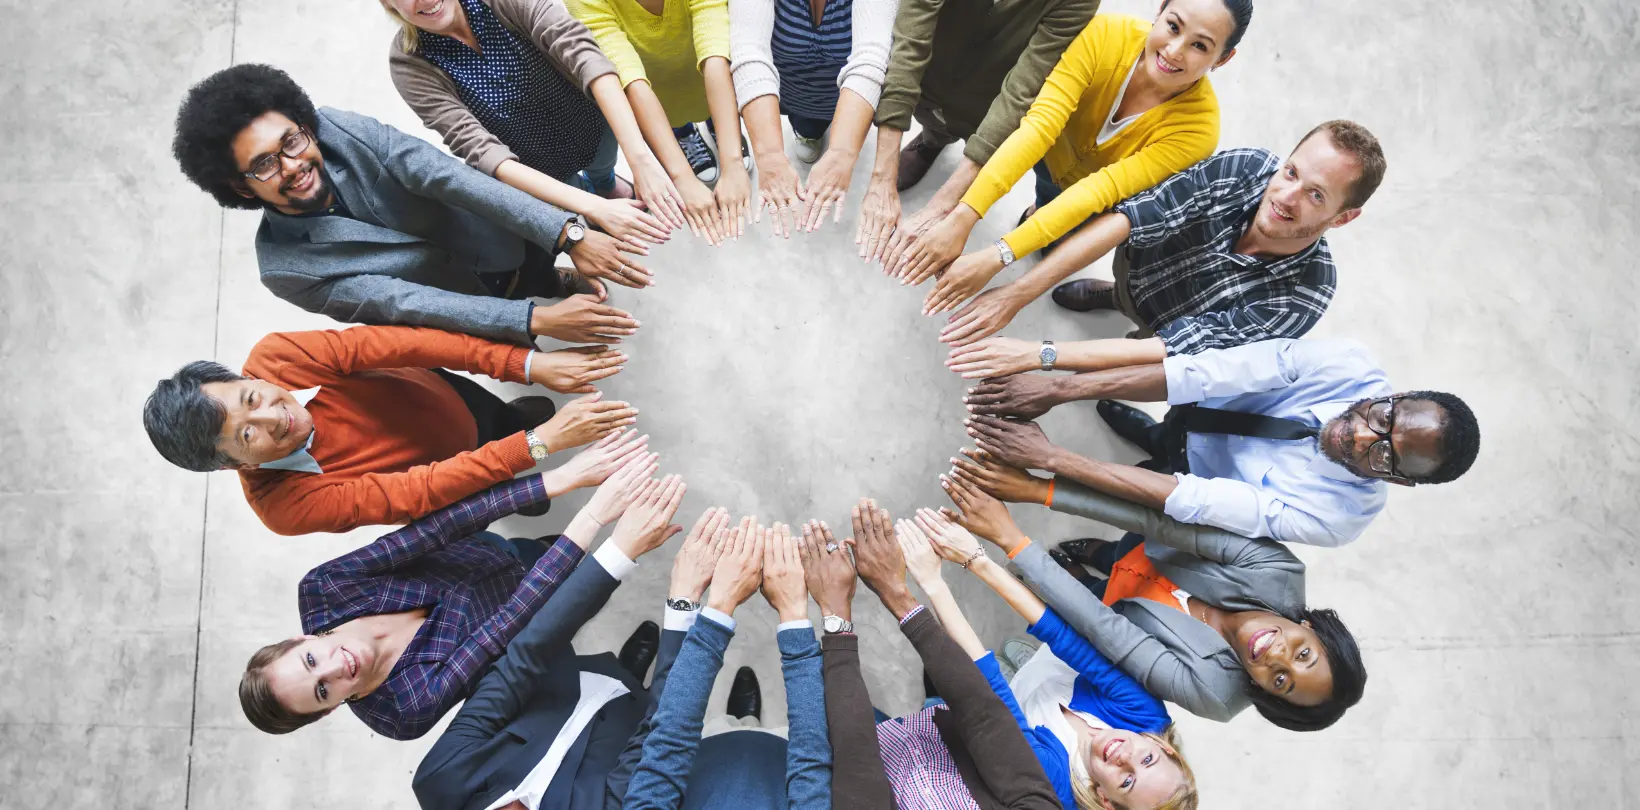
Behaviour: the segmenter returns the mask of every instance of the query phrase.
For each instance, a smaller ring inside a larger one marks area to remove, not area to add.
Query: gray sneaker
[[[1024,667],[1036,653],[1040,646],[1040,642],[1022,637],[1009,639],[1004,642],[999,658],[999,662],[1005,662],[1016,671]]]

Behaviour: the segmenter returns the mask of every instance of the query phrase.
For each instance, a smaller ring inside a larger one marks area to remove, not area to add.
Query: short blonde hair
[[[1175,725],[1169,725],[1161,735],[1146,732],[1144,736],[1160,744],[1164,751],[1179,767],[1184,783],[1173,795],[1156,806],[1153,810],[1198,810],[1199,801],[1194,774],[1182,753],[1181,743]],[[1104,803],[1100,800],[1086,766],[1089,757],[1091,743],[1084,743],[1072,757],[1070,764],[1072,789],[1079,810],[1104,810]],[[1129,810],[1114,799],[1110,803],[1120,810]]]
[[[419,46],[419,39],[420,29],[402,16],[392,5],[390,0],[378,0],[386,13],[400,26],[399,44],[402,50],[408,54],[415,53]]]

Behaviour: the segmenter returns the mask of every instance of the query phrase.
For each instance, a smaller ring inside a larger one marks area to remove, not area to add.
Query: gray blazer
[[[363,115],[321,107],[317,134],[327,176],[351,216],[292,217],[267,208],[255,239],[262,283],[274,294],[309,311],[326,314],[342,322],[428,326],[498,340],[529,344],[529,301],[494,298],[476,274],[509,272],[522,266],[526,239],[552,253],[570,214],[478,172],[423,141]]]
[[[1210,627],[1176,608],[1143,599],[1127,599],[1109,608],[1049,557],[1046,549],[1034,542],[1019,553],[1011,565],[1017,574],[1069,624],[1126,673],[1138,680],[1155,696],[1174,703],[1199,716],[1225,723],[1249,705],[1250,680],[1230,645]],[[1146,537],[1145,550],[1159,571],[1195,598],[1222,609],[1271,611],[1296,622],[1305,605],[1304,565],[1278,541],[1242,537],[1213,527],[1179,522],[1153,510],[1096,492],[1062,477],[1056,479],[1052,509],[1093,519]]]

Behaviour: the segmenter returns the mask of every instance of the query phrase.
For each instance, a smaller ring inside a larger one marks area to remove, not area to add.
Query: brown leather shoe
[[[898,190],[902,192],[917,184],[926,174],[933,163],[948,143],[935,143],[924,137],[924,133],[920,132],[917,136],[901,150],[899,157],[899,167],[897,183]]]
[[[559,288],[559,297],[567,297],[577,294],[583,294],[598,295],[599,289],[590,280],[572,268],[558,266],[554,268],[558,276]]]
[[[1051,293],[1052,300],[1061,307],[1074,311],[1085,312],[1096,310],[1115,310],[1114,282],[1093,279],[1080,279],[1060,284]]]

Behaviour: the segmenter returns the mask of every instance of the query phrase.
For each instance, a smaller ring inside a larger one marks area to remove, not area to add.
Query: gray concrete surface
[[[1339,609],[1361,637],[1373,673],[1365,702],[1333,730],[1305,736],[1278,731],[1250,713],[1229,725],[1180,720],[1210,808],[1640,806],[1640,711],[1630,679],[1640,662],[1634,520],[1640,383],[1634,355],[1640,114],[1636,11],[1620,2],[1309,3],[1264,1],[1236,60],[1213,76],[1225,110],[1223,145],[1286,148],[1321,119],[1351,116],[1379,133],[1389,153],[1389,178],[1363,217],[1331,238],[1342,272],[1339,298],[1316,334],[1366,340],[1402,388],[1441,387],[1468,397],[1485,423],[1485,450],[1473,474],[1455,485],[1400,492],[1361,542],[1341,550],[1307,550],[1314,602]],[[183,180],[169,156],[172,116],[187,85],[233,62],[270,61],[292,72],[316,99],[426,134],[389,86],[384,57],[390,25],[371,1],[8,4],[0,39],[5,136],[0,175],[0,402],[0,808],[412,807],[408,778],[426,745],[377,739],[345,713],[284,739],[260,735],[240,716],[233,687],[250,650],[295,632],[294,584],[304,570],[377,534],[276,538],[245,507],[233,474],[193,475],[166,466],[142,435],[138,407],[154,381],[195,357],[237,364],[262,333],[331,325],[275,299],[258,284],[250,243],[256,215],[222,211]],[[942,370],[936,324],[916,316],[920,292],[903,290],[852,258],[852,222],[786,242],[759,232],[717,251],[682,235],[654,254],[659,287],[619,299],[646,322],[629,367],[606,390],[637,402],[667,469],[689,476],[688,521],[710,504],[793,523],[815,515],[838,523],[858,495],[872,493],[897,512],[941,502],[934,477],[961,442],[960,380]],[[918,664],[866,593],[858,601],[872,689],[883,709],[903,712],[919,700]],[[579,638],[584,650],[609,649],[658,608],[669,553],[661,552]],[[728,663],[756,665],[780,712],[772,611],[750,607]],[[1064,339],[1121,334],[1116,317],[1076,318],[1039,302],[1007,334]],[[1131,460],[1087,406],[1061,408],[1045,420],[1051,434],[1086,453]],[[948,571],[978,627],[995,644],[1020,627],[1003,605],[955,568]],[[973,245],[992,241],[1028,202],[1025,182],[974,233]],[[1027,531],[1048,540],[1086,533],[1071,520],[1021,508]],[[1107,0],[1106,11],[1149,12],[1151,2]],[[515,529],[562,526],[567,507]],[[862,160],[849,202],[851,219],[868,166]]]

